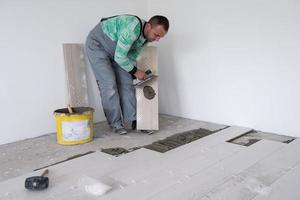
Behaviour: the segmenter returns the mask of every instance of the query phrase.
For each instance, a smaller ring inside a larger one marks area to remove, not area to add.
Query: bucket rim
[[[72,111],[73,109],[74,113],[69,113],[67,106],[66,108],[63,108],[57,109],[52,113],[57,114],[65,114],[72,115],[79,114],[83,114],[87,112],[94,112],[95,110],[94,108],[90,107],[85,107],[79,106],[81,107],[72,107]]]

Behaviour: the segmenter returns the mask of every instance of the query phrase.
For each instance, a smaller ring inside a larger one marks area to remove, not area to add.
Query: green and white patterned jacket
[[[125,70],[130,73],[134,73],[136,71],[135,63],[137,58],[147,43],[147,41],[144,36],[142,32],[145,21],[138,18],[138,17],[131,15],[118,15],[120,16],[115,16],[107,18],[102,19],[101,26],[103,31],[109,38],[117,43],[114,56],[114,60]]]

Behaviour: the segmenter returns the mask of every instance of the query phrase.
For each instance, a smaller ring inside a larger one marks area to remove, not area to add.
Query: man
[[[136,129],[136,104],[135,89],[133,85],[133,79],[137,79],[141,80],[145,79],[145,72],[136,67],[136,59],[144,47],[148,42],[159,41],[159,39],[165,36],[169,27],[169,23],[167,18],[163,16],[153,16],[148,22],[132,15],[120,15],[107,18],[103,18],[89,34],[86,41],[86,52],[96,78],[99,88],[104,112],[108,122],[113,131],[121,135],[128,133],[124,127],[124,123],[132,123],[132,129]]]

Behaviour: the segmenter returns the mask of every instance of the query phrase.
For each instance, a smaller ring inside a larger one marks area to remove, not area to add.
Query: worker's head
[[[144,29],[144,35],[149,42],[158,41],[159,41],[159,39],[165,36],[168,31],[169,27],[169,22],[167,18],[163,16],[157,15],[152,17],[151,17],[149,21],[147,22],[146,23]]]

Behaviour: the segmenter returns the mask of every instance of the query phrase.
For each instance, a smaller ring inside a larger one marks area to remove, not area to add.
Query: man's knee
[[[119,85],[119,88],[124,91],[131,92],[131,93],[135,92],[135,88],[132,82],[128,83],[124,83]]]
[[[118,91],[117,85],[113,82],[109,81],[105,82],[101,82],[97,81],[98,85],[99,88],[101,92],[110,97],[116,94]]]

